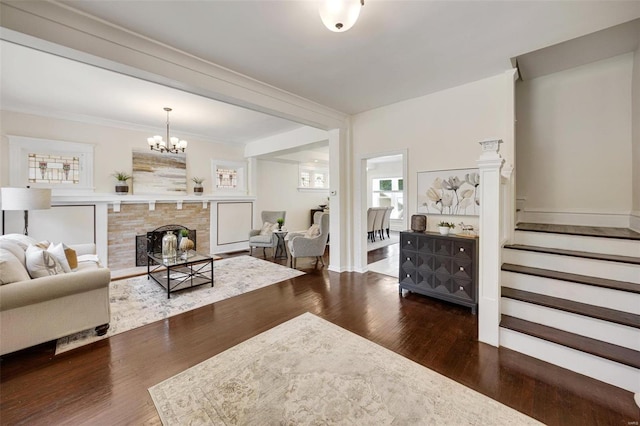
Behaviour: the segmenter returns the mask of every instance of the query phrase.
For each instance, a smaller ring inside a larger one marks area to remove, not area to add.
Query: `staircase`
[[[503,346],[633,392],[640,392],[640,234],[627,229],[535,224],[519,224],[516,229],[514,244],[505,245],[502,253],[500,342]]]

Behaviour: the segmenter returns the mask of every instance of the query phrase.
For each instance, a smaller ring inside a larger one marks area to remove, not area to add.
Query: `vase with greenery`
[[[188,238],[190,232],[186,229],[181,229],[179,233],[180,235],[179,250],[183,252],[183,257],[188,257],[188,254],[189,250],[193,250],[195,246],[194,242]]]
[[[194,185],[193,192],[194,190],[194,195],[202,195],[203,193],[203,187],[202,183],[206,179],[198,177],[194,177],[191,179],[194,183]]]
[[[117,180],[116,184],[115,189],[116,194],[120,195],[124,195],[128,194],[129,190],[129,186],[127,182],[132,176],[122,171],[117,171],[112,174]]]
[[[278,226],[278,230],[282,230],[282,227],[284,223],[284,219],[282,218],[278,218],[277,220]]]
[[[449,234],[450,230],[455,228],[455,224],[451,222],[441,221],[438,225],[438,227],[440,234],[445,235]]]

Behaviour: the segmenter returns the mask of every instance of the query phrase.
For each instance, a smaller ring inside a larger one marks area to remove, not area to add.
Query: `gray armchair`
[[[252,251],[254,247],[263,247],[263,255],[266,259],[266,248],[272,248],[275,258],[275,250],[277,246],[277,238],[275,234],[264,235],[260,235],[261,229],[255,229],[249,231],[249,239],[250,255],[252,255]],[[261,225],[267,222],[275,224],[279,218],[286,219],[286,211],[262,211],[261,216],[262,220]]]
[[[314,216],[314,223],[319,225],[320,235],[309,238],[303,233],[293,233],[289,234],[289,241],[288,245],[291,257],[291,267],[296,268],[296,258],[305,257],[315,257],[317,266],[319,260],[324,267],[323,257],[328,239],[329,233],[329,213],[325,212],[316,212]]]

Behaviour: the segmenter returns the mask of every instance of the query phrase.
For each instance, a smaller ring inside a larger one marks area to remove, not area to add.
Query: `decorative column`
[[[481,141],[482,153],[477,161],[480,175],[480,192],[479,243],[480,247],[479,256],[479,315],[478,319],[479,323],[478,337],[480,341],[495,346],[499,346],[500,300],[501,224],[502,209],[501,200],[501,170],[504,160],[498,152],[501,140]]]

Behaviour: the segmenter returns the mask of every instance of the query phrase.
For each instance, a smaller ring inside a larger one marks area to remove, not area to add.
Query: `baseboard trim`
[[[640,211],[632,211],[630,216],[629,219],[629,228],[637,232],[640,232]]]
[[[628,228],[633,217],[631,212],[611,212],[583,211],[565,212],[545,210],[528,209],[520,212],[519,221],[524,222],[555,224],[577,225],[582,226],[592,226],[615,227]],[[638,216],[636,221],[640,222],[640,216]]]

